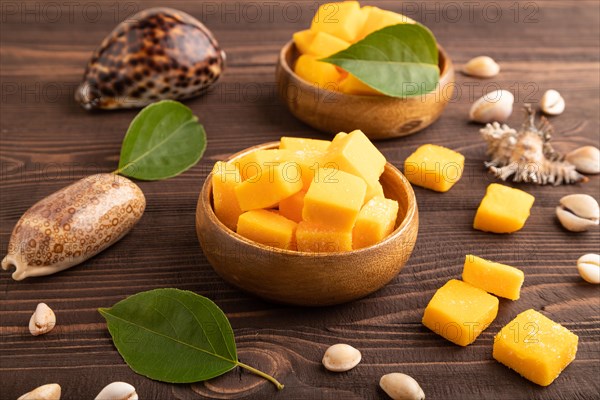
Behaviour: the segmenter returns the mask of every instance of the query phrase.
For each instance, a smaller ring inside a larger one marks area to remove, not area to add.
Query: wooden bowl
[[[408,135],[419,131],[436,121],[452,97],[454,89],[454,68],[451,60],[442,47],[438,46],[439,52],[440,82],[436,90],[420,96],[401,98],[385,96],[353,95],[320,88],[304,80],[294,73],[293,66],[300,54],[291,40],[281,50],[276,71],[276,79],[280,96],[291,112],[299,119],[318,130],[333,134],[361,129],[370,139],[389,139]]]
[[[388,162],[380,179],[387,197],[399,202],[399,213],[395,231],[380,243],[367,248],[348,252],[328,253],[311,253],[279,249],[254,242],[239,235],[222,224],[214,214],[212,202],[212,173],[207,178],[200,193],[196,213],[196,225],[197,235],[204,254],[216,272],[225,280],[243,290],[272,301],[289,304],[307,306],[322,306],[342,303],[363,297],[381,288],[399,273],[409,258],[415,244],[418,228],[418,211],[414,193],[410,184],[401,172]],[[252,147],[234,155],[229,159],[237,159],[255,150],[277,148],[278,141]]]

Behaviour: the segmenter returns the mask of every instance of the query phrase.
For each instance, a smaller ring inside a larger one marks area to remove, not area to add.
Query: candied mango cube
[[[342,2],[338,2],[322,4],[318,9],[312,21],[311,30],[315,32],[325,32],[351,43],[357,39],[362,30],[367,17],[365,13],[361,12],[359,2],[355,1],[346,1]]]
[[[298,150],[291,153],[289,157],[289,160],[285,166],[286,172],[290,179],[294,179],[295,175],[300,174],[303,185],[302,190],[307,191],[314,180],[315,171],[317,171],[322,162],[325,153],[317,150],[310,150],[306,151]]]
[[[225,226],[234,231],[237,229],[237,221],[242,212],[237,200],[234,189],[242,180],[237,166],[231,163],[227,163],[219,161],[214,165],[212,178],[213,202],[214,210],[217,217]]]
[[[358,177],[337,169],[322,168],[318,170],[318,175],[314,179],[305,196],[302,215],[304,221],[311,222],[341,229],[351,231],[361,208],[366,194],[367,186],[364,180]]]
[[[279,149],[295,151],[310,151],[326,152],[332,142],[327,140],[310,139],[306,138],[290,137],[281,137]]]
[[[460,346],[466,346],[474,341],[495,319],[498,311],[498,299],[482,290],[462,281],[452,279],[436,291],[425,310],[422,321],[425,326],[446,339]]]
[[[476,229],[489,232],[500,233],[511,233],[520,230],[524,225],[530,214],[530,210],[534,202],[535,197],[521,190],[494,183],[489,185],[476,213],[473,226]]]
[[[297,59],[294,69],[295,73],[308,82],[319,87],[319,88],[331,90],[337,90],[339,86],[339,82],[342,76],[342,75],[334,65],[325,62],[319,61],[317,57],[304,54]]]
[[[352,229],[341,229],[323,225],[318,223],[313,223],[304,221],[299,223],[296,232],[296,236],[297,250],[305,252],[340,252],[352,250]]]
[[[426,144],[421,146],[405,160],[404,167],[404,174],[411,183],[425,188],[440,192],[445,192],[451,189],[454,184],[461,178],[464,167],[464,157],[462,154],[441,146],[430,144]]]
[[[269,172],[269,170],[275,166],[279,166],[291,157],[291,152],[288,150],[271,149],[267,150],[257,150],[252,152],[233,162],[237,165],[243,180],[247,179],[258,174],[264,174]]]
[[[524,280],[524,272],[514,267],[486,260],[473,255],[467,255],[465,259],[462,277],[463,281],[497,296],[515,300],[520,299],[520,290]]]
[[[383,10],[377,7],[371,6],[365,6],[360,10],[367,15],[366,21],[358,39],[361,39],[376,31],[388,26],[408,23],[415,24],[414,20],[401,14],[386,10]]]
[[[366,203],[360,211],[353,230],[353,248],[356,249],[367,247],[375,244],[381,241],[393,231],[397,217],[399,207],[397,201],[392,200],[377,196]]]
[[[239,217],[237,233],[249,239],[265,245],[285,249],[295,249],[294,237],[297,224],[294,222],[274,212],[266,210],[252,210],[244,213]]]
[[[280,201],[279,206],[279,214],[293,221],[298,222],[302,221],[302,213],[304,202],[304,198],[307,192],[301,191],[287,198]]]
[[[361,130],[356,130],[350,133],[342,135],[338,134],[333,140],[324,158],[324,167],[331,168],[335,168],[362,178],[366,183],[368,188],[367,193],[367,198],[370,198],[381,193],[381,186],[378,181],[380,176],[383,172],[386,162],[385,157],[366,136]]]
[[[302,181],[300,178],[296,179],[289,179],[286,173],[285,166],[275,166],[265,173],[261,173],[249,178],[236,186],[234,189],[237,200],[242,211],[275,207],[280,201],[298,192],[302,189]]]
[[[353,75],[348,73],[340,82],[338,88],[339,91],[344,93],[356,95],[382,95],[382,93],[364,83]]]
[[[549,386],[571,362],[575,359],[578,345],[578,337],[566,328],[532,309],[520,313],[517,317],[502,328],[500,332],[496,335],[493,347],[493,356],[496,360],[517,372],[527,379],[541,386]]]
[[[303,54],[313,55],[318,58],[326,57],[345,49],[350,46],[350,43],[330,34],[326,32],[318,31],[304,30],[293,34],[294,41],[299,51]]]

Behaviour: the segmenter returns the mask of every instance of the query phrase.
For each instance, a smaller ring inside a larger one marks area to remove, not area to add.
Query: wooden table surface
[[[567,103],[565,114],[551,119],[556,129],[555,144],[561,151],[599,142],[599,2],[585,1],[404,2],[386,1],[377,5],[402,12],[429,26],[458,66],[475,56],[488,54],[503,66],[499,77],[483,81],[457,75],[457,94],[437,123],[416,135],[376,144],[397,167],[420,144],[433,143],[453,148],[467,156],[464,178],[445,195],[415,187],[420,213],[419,239],[411,258],[399,276],[381,290],[361,300],[339,306],[313,309],[275,305],[244,293],[224,282],[206,261],[195,237],[194,216],[198,192],[213,163],[235,151],[285,135],[328,138],[293,118],[277,99],[274,87],[274,67],[279,48],[297,31],[308,26],[315,2],[203,2],[170,0],[168,4],[200,18],[214,33],[229,56],[225,75],[208,95],[187,102],[207,129],[209,144],[203,161],[187,172],[168,181],[140,183],[149,203],[144,217],[131,233],[110,249],[79,266],[53,276],[14,282],[7,271],[0,274],[0,398],[13,399],[42,383],[60,382],[65,399],[92,399],[107,383],[120,380],[133,383],[142,399],[246,398],[251,399],[369,399],[386,397],[377,385],[381,375],[398,370],[418,379],[429,399],[593,399],[600,393],[600,293],[598,287],[583,282],[574,264],[581,254],[599,251],[599,230],[574,235],[562,229],[553,213],[560,197],[573,193],[600,194],[600,176],[593,176],[587,184],[556,187],[517,186],[537,197],[525,229],[512,235],[493,235],[471,229],[474,212],[492,178],[484,171],[485,147],[475,124],[467,123],[469,104],[485,92],[500,87],[514,92],[517,106],[509,122],[516,127],[521,123],[523,102],[537,103],[544,91],[553,87],[562,93]],[[167,1],[82,2],[3,1],[1,6],[1,136],[0,249],[4,255],[13,225],[34,202],[88,174],[116,169],[121,140],[135,111],[88,113],[72,100],[89,55],[115,24],[143,7],[166,5]],[[241,360],[273,373],[287,387],[277,394],[274,386],[247,373],[233,372],[213,381],[191,385],[174,385],[155,382],[131,372],[114,348],[103,319],[96,311],[137,292],[166,286],[190,290],[211,298],[226,312],[234,328]],[[520,301],[501,300],[498,317],[476,342],[466,348],[457,347],[425,328],[420,322],[424,308],[435,291],[449,279],[460,277],[464,255],[470,253],[522,268],[526,277]],[[520,312],[532,307],[579,335],[577,359],[547,388],[538,387],[492,359],[493,335]],[[349,373],[327,373],[320,363],[325,348],[341,341],[361,349],[364,361]],[[26,327],[37,302],[47,302],[56,312],[58,324],[50,334],[33,338]]]

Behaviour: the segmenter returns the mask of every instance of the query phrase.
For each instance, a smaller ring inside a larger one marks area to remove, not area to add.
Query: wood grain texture
[[[395,371],[408,373],[420,382],[429,399],[597,399],[600,370],[600,293],[579,278],[574,264],[579,255],[599,250],[599,230],[579,235],[563,231],[553,214],[561,196],[574,193],[600,194],[600,176],[593,176],[586,185],[551,187],[519,186],[537,197],[525,229],[513,235],[493,235],[471,229],[474,212],[492,178],[484,171],[485,145],[478,135],[479,126],[467,122],[468,107],[476,97],[499,86],[515,93],[517,108],[509,122],[516,127],[523,119],[518,107],[527,101],[537,103],[546,89],[559,89],[568,104],[564,115],[550,119],[556,128],[555,146],[563,152],[585,144],[598,145],[600,126],[599,4],[596,0],[519,2],[508,1],[480,2],[364,2],[403,12],[429,26],[458,67],[473,56],[485,54],[497,59],[503,70],[495,79],[482,81],[457,74],[457,91],[438,122],[418,134],[376,144],[397,167],[419,144],[436,143],[459,151],[466,156],[465,176],[444,195],[415,187],[420,214],[419,238],[411,259],[397,278],[371,296],[345,305],[316,309],[295,308],[272,304],[243,293],[223,281],[210,267],[198,246],[193,218],[199,191],[214,162],[247,147],[287,136],[326,137],[296,120],[278,100],[273,76],[279,51],[294,31],[308,27],[316,2],[258,4],[261,17],[242,2],[169,1],[169,5],[203,19],[228,54],[228,66],[222,79],[206,96],[187,102],[207,129],[209,145],[203,162],[179,177],[161,182],[140,182],[149,204],[140,223],[119,243],[80,266],[53,276],[14,282],[5,271],[0,278],[0,398],[12,399],[43,383],[60,382],[65,399],[93,398],[106,384],[119,379],[132,383],[144,399],[197,398],[373,399],[386,397],[376,384],[381,375]],[[5,255],[10,233],[21,214],[38,200],[88,174],[113,170],[117,164],[121,140],[135,111],[87,113],[74,103],[73,94],[90,54],[115,24],[143,7],[166,5],[157,1],[107,2],[66,2],[58,19],[52,5],[64,2],[2,1],[0,11],[0,166],[0,251]],[[242,361],[272,372],[287,386],[278,394],[271,384],[237,371],[210,382],[188,385],[161,384],[136,375],[123,363],[96,308],[109,306],[130,294],[158,287],[178,287],[210,297],[226,312],[235,331]],[[463,257],[467,252],[522,268],[526,277],[521,299],[515,302],[501,300],[498,317],[473,345],[460,349],[420,325],[423,310],[436,289],[461,273]],[[534,307],[580,336],[578,358],[547,388],[538,387],[491,359],[493,335],[519,312]],[[347,342],[363,351],[363,363],[348,373],[336,374],[325,371],[319,362],[326,347],[337,342]],[[57,313],[57,326],[49,335],[30,337],[26,324],[39,301],[47,302]]]

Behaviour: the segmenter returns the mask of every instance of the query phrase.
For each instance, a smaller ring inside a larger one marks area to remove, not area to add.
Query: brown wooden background
[[[578,256],[599,250],[599,230],[575,235],[562,230],[553,213],[560,197],[572,193],[600,194],[600,176],[583,185],[552,187],[521,186],[537,197],[531,216],[522,232],[505,236],[482,233],[471,228],[474,212],[491,180],[482,167],[485,147],[475,125],[467,123],[467,111],[474,98],[499,86],[515,92],[517,107],[526,101],[537,102],[546,88],[559,89],[567,101],[565,114],[551,119],[557,130],[556,146],[564,150],[599,142],[599,2],[591,1],[379,2],[382,7],[400,11],[428,25],[458,65],[481,53],[495,57],[503,67],[500,76],[486,82],[457,75],[459,91],[437,124],[414,136],[377,144],[392,163],[399,165],[419,144],[436,143],[461,151],[467,158],[464,178],[448,193],[440,194],[416,188],[421,220],[418,244],[404,271],[386,287],[367,298],[344,305],[318,309],[293,308],[261,301],[223,282],[208,265],[198,245],[194,229],[194,213],[199,190],[213,162],[246,147],[286,135],[325,137],[294,119],[278,101],[274,89],[274,67],[279,48],[297,31],[306,27],[314,10],[314,2],[203,2],[197,1],[127,2],[81,0],[77,2],[9,1],[1,2],[1,178],[0,249],[4,255],[12,228],[22,213],[36,201],[86,174],[115,169],[122,138],[135,111],[87,113],[71,99],[91,52],[116,23],[142,7],[169,4],[202,19],[214,33],[229,56],[227,73],[209,95],[188,102],[208,131],[209,145],[203,162],[181,176],[164,182],[140,183],[149,201],[145,217],[127,237],[104,253],[75,268],[53,276],[14,282],[6,271],[0,274],[0,398],[12,399],[43,383],[59,382],[65,399],[92,399],[107,383],[121,379],[135,385],[142,399],[197,398],[203,395],[216,398],[345,399],[384,398],[377,381],[381,375],[399,370],[419,380],[429,399],[597,399],[600,373],[600,289],[581,281],[574,264]],[[161,384],[136,375],[122,361],[96,308],[109,306],[133,293],[158,287],[179,287],[210,297],[228,314],[236,334],[241,360],[273,373],[287,386],[278,394],[272,385],[244,373],[233,372],[215,381],[190,385]],[[459,277],[466,253],[472,253],[522,268],[527,274],[520,301],[502,301],[498,317],[473,345],[460,349],[420,325],[421,313],[436,289],[449,279]],[[577,333],[580,339],[578,357],[549,388],[538,387],[491,359],[493,335],[519,312],[533,307]],[[363,363],[348,373],[336,374],[325,371],[320,362],[324,349],[336,342],[348,342],[363,351]],[[50,334],[35,338],[28,333],[28,318],[40,300],[55,309],[59,324]],[[518,108],[509,121],[515,126],[521,123],[522,114]]]

